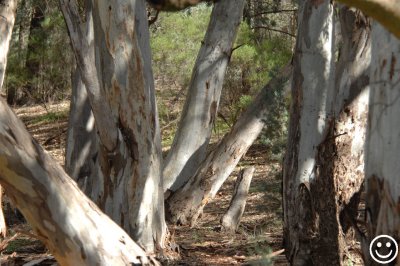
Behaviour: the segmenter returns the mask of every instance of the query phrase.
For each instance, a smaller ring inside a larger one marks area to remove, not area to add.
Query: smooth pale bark
[[[298,34],[294,58],[294,65],[292,87],[292,102],[287,151],[285,157],[283,178],[284,210],[284,233],[287,256],[290,262],[296,265],[312,265],[311,253],[312,249],[307,242],[302,240],[312,237],[310,229],[315,221],[314,213],[310,212],[312,205],[311,201],[310,184],[316,177],[316,160],[318,152],[318,147],[329,131],[329,116],[332,112],[332,107],[334,71],[334,26],[333,5],[328,1],[317,2],[308,0],[303,2],[299,8],[299,19]],[[335,264],[338,258],[333,258]],[[334,221],[336,216],[331,217]]]
[[[380,23],[388,30],[400,39],[400,1],[396,0],[339,0],[339,2],[355,7],[359,9],[369,16],[370,16],[376,20]]]
[[[221,219],[222,230],[225,230],[233,232],[237,230],[238,226],[239,226],[240,220],[244,212],[247,198],[248,192],[254,171],[255,171],[255,167],[250,167],[240,171],[240,172],[236,182],[229,207],[227,211]]]
[[[0,183],[5,187],[7,194],[13,201],[31,225],[34,232],[45,244],[61,265],[125,265],[158,263],[150,257],[120,228],[96,207],[79,189],[76,184],[63,170],[36,142],[29,134],[22,123],[6,104],[4,100],[0,99]]]
[[[329,1],[325,1],[315,8],[313,1],[306,1],[300,12],[300,21],[296,51],[294,59],[294,73],[292,87],[292,104],[287,153],[285,157],[283,178],[284,194],[284,236],[288,260],[295,265],[320,265],[328,261],[333,265],[343,265],[347,263],[346,253],[351,244],[345,241],[352,238],[346,235],[350,227],[354,225],[354,218],[357,212],[363,178],[363,147],[368,108],[368,94],[370,51],[370,37],[369,22],[360,12],[344,8],[340,10],[341,33],[344,38],[336,71],[333,65],[334,59],[333,8]]]
[[[175,191],[185,183],[197,169],[206,156],[206,153],[218,108],[224,78],[230,57],[233,44],[235,40],[236,34],[241,21],[245,0],[219,0],[214,6],[206,34],[193,69],[191,81],[188,89],[188,93],[174,140],[165,162],[163,170],[164,181],[164,191],[168,190]]]
[[[98,141],[99,148],[97,158],[100,171],[97,179],[91,179],[93,189],[91,196],[102,209],[115,221],[119,224],[142,246],[150,253],[164,247],[166,232],[161,174],[161,141],[155,100],[147,20],[144,0],[130,1],[92,1],[93,12],[86,16],[86,32],[80,29],[81,20],[75,1],[61,1],[61,5],[68,27],[75,53],[88,94],[99,136]]]
[[[86,195],[91,195],[92,185],[89,178],[99,173],[96,171],[97,137],[94,124],[94,119],[87,94],[86,88],[81,78],[80,71],[79,69],[75,69],[72,79],[72,91],[67,136],[65,158],[65,169],[68,175],[72,177],[78,184],[80,188],[84,191]]]
[[[371,72],[371,89],[369,101],[370,107],[370,112],[368,120],[368,130],[365,148],[366,206],[368,240],[363,243],[364,250],[364,254],[367,260],[366,264],[373,263],[369,255],[369,244],[375,236],[383,234],[391,236],[397,240],[400,239],[400,177],[399,179],[400,167],[399,161],[400,155],[400,143],[399,139],[400,131],[400,122],[399,118],[400,114],[400,41],[377,23],[374,23],[372,27],[372,49]],[[392,265],[398,265],[400,261],[400,254],[395,260]]]
[[[6,68],[7,62],[7,57],[13,28],[15,20],[15,14],[17,6],[17,0],[4,0],[0,2],[0,93],[2,92],[5,75]],[[6,225],[2,208],[2,194],[3,190],[0,185],[0,236],[6,237]]]
[[[229,176],[241,158],[256,139],[260,133],[268,116],[270,108],[274,101],[278,101],[277,90],[281,90],[290,77],[292,67],[288,65],[264,87],[247,109],[240,117],[228,134],[226,134],[216,148],[206,158],[192,177],[188,181],[185,185],[172,194],[166,201],[166,218],[173,223],[194,225],[197,219],[202,212],[204,207],[216,194],[224,182]]]
[[[0,91],[2,90],[7,62],[7,56],[9,49],[10,42],[13,28],[15,20],[15,14],[17,6],[17,0],[2,0],[0,3]]]
[[[184,9],[188,7],[196,5],[202,2],[209,2],[213,0],[147,0],[148,3],[153,6],[156,10],[171,11],[176,11]]]

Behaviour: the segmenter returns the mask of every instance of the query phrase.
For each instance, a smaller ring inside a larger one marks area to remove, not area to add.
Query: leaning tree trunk
[[[0,100],[0,111],[1,115],[0,122],[0,183],[5,187],[7,194],[13,201],[31,225],[34,232],[45,244],[61,265],[131,265],[156,263],[151,257],[147,257],[145,252],[120,228],[96,207],[79,189],[76,184],[63,170],[36,142],[29,134],[22,123],[1,98]]]
[[[400,131],[400,81],[400,41],[395,36],[391,34],[379,24],[374,23],[372,33],[371,87],[369,102],[370,106],[370,113],[368,121],[368,131],[365,149],[366,157],[365,163],[366,191],[366,206],[368,222],[367,227],[369,240],[363,243],[365,256],[367,265],[373,261],[369,256],[369,244],[374,237],[383,234],[391,236],[399,243],[400,237],[400,181],[399,177],[400,167],[399,161],[400,155],[400,143],[399,139]],[[395,260],[389,265],[398,265],[400,262],[400,254]]]
[[[189,223],[193,225],[202,212],[204,207],[216,194],[224,182],[229,176],[241,158],[259,135],[270,112],[270,107],[278,99],[285,84],[289,79],[291,72],[291,66],[287,66],[278,76],[273,78],[261,91],[247,110],[242,114],[229,133],[225,135],[215,150],[212,151],[203,162],[195,173],[188,181],[185,185],[172,194],[166,201],[166,216],[168,220],[174,223],[183,224]]]
[[[328,1],[322,1],[317,5],[312,1],[306,1],[300,10],[298,38],[296,47],[292,88],[292,102],[288,144],[284,165],[283,183],[284,187],[284,236],[288,259],[293,265],[320,265],[328,261],[333,265],[343,265],[346,260],[346,252],[351,245],[345,241],[352,238],[345,237],[351,226],[356,223],[352,220],[357,212],[363,178],[363,147],[368,106],[367,101],[368,96],[370,47],[369,42],[369,23],[360,12],[344,9],[340,9],[341,29],[343,41],[336,73],[333,65],[334,61],[333,5]]]
[[[6,67],[7,63],[7,57],[13,28],[15,20],[15,15],[17,4],[17,0],[4,0],[0,2],[0,94],[2,91],[5,74]],[[6,236],[6,225],[3,212],[2,205],[2,196],[3,190],[0,185],[0,236]]]
[[[244,0],[222,0],[215,3],[208,28],[194,67],[186,101],[182,113],[181,119],[171,148],[165,161],[163,172],[164,180],[164,191],[168,189],[175,191],[184,184],[197,169],[206,156],[206,153],[218,108],[224,78],[239,25],[242,17],[244,5]]]
[[[80,17],[75,1],[61,1],[61,5],[67,24],[78,63],[88,94],[98,132],[98,160],[101,179],[91,179],[93,189],[98,192],[96,202],[111,218],[119,224],[141,245],[150,253],[164,246],[164,239],[166,234],[161,173],[161,144],[152,72],[148,27],[144,0],[129,1],[125,0],[113,1],[93,1],[93,12],[86,17],[89,34],[84,33],[80,26]]]

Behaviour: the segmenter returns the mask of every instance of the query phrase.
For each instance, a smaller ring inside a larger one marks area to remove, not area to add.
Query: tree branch
[[[178,11],[186,8],[192,6],[196,5],[202,2],[210,2],[213,0],[147,0],[147,1],[151,6],[157,10],[168,11]]]
[[[250,28],[253,29],[257,29],[259,28],[268,30],[277,32],[288,35],[294,38],[296,38],[296,35],[293,34],[285,31],[273,28],[271,28],[267,26],[257,26]]]
[[[338,1],[347,5],[355,7],[359,9],[369,16],[373,18],[383,25],[387,29],[398,38],[400,38],[400,5],[399,1],[395,0],[338,0]]]
[[[280,13],[291,12],[296,12],[299,10],[297,9],[284,9],[282,10],[273,10],[261,12],[253,15],[252,17],[254,17],[263,15],[272,14]]]

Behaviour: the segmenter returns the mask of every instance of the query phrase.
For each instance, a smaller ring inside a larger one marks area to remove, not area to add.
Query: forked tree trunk
[[[166,201],[166,216],[168,220],[174,223],[183,224],[189,223],[193,225],[202,212],[204,207],[216,194],[224,182],[229,176],[241,158],[256,139],[260,133],[269,114],[269,108],[274,102],[278,100],[279,95],[278,91],[283,89],[291,74],[291,66],[286,66],[280,74],[273,78],[261,91],[249,107],[241,116],[228,134],[227,133],[218,145],[216,149],[211,152],[203,162],[195,173],[188,181],[185,185],[172,194]]]
[[[240,221],[245,209],[248,192],[255,168],[254,166],[241,170],[236,181],[231,201],[229,207],[227,211],[221,219],[221,225],[223,230],[234,232],[236,231],[239,225]]]
[[[119,224],[141,245],[150,253],[159,248],[163,248],[166,232],[161,174],[161,143],[153,80],[147,20],[144,0],[129,1],[125,0],[115,1],[93,1],[93,13],[86,16],[87,32],[81,30],[81,20],[75,1],[61,1],[61,5],[68,27],[78,63],[87,90],[99,136],[98,160],[101,171],[98,179],[91,179],[93,190],[97,192],[95,201],[111,218]]]
[[[65,167],[67,174],[73,178],[78,184],[80,188],[84,191],[86,195],[92,195],[92,184],[90,181],[90,177],[99,173],[96,171],[97,141],[97,137],[94,123],[94,119],[87,94],[86,88],[81,78],[80,71],[77,67],[72,75],[72,91],[68,127],[65,157]]]
[[[376,22],[372,27],[372,49],[371,72],[371,89],[369,101],[370,107],[370,113],[368,123],[368,131],[365,149],[366,164],[365,168],[366,184],[366,200],[368,239],[363,244],[367,265],[373,262],[369,255],[369,245],[374,237],[383,234],[391,236],[399,243],[400,237],[400,166],[399,162],[400,154],[400,143],[399,139],[400,131],[400,81],[400,41]],[[400,254],[398,257],[389,265],[398,265],[400,261]]]
[[[0,94],[3,89],[3,83],[4,81],[7,62],[7,57],[13,28],[15,20],[15,14],[17,6],[17,0],[4,0],[0,2]],[[0,185],[0,236],[6,237],[6,225],[3,212],[2,203],[2,196],[3,190]]]
[[[13,201],[31,225],[34,232],[45,244],[61,265],[131,265],[157,263],[151,257],[147,257],[145,252],[120,228],[96,207],[79,189],[76,184],[63,170],[36,142],[29,134],[22,123],[6,104],[4,100],[0,99],[0,111],[1,115],[0,122],[0,182],[6,190],[7,194]]]
[[[174,140],[165,162],[163,170],[164,181],[164,192],[168,189],[175,191],[184,184],[197,169],[206,156],[206,153],[218,108],[224,78],[230,57],[233,44],[235,40],[236,34],[241,21],[244,5],[244,0],[221,0],[215,3],[211,16],[207,31],[192,72],[192,76],[178,129],[175,135]]]
[[[328,262],[332,265],[342,265],[347,262],[346,253],[350,246],[345,237],[357,212],[361,187],[363,180],[363,147],[368,107],[367,100],[368,96],[370,47],[369,42],[369,23],[360,12],[344,9],[340,9],[341,27],[343,43],[335,74],[334,61],[333,5],[328,1],[322,1],[317,4],[313,1],[305,1],[300,11],[300,20],[296,52],[294,59],[294,70],[292,88],[292,104],[287,153],[285,157],[283,181],[284,189],[284,238],[289,261],[295,265],[320,265]]]

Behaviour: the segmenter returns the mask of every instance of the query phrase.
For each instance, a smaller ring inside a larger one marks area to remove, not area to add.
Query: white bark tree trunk
[[[15,20],[15,16],[17,5],[17,0],[2,0],[0,3],[0,94],[3,89],[3,83],[4,81],[7,62],[7,57],[9,49],[9,46],[11,39],[12,32]],[[0,185],[0,236],[6,237],[6,225],[3,212],[2,205],[2,196],[3,190]]]
[[[400,81],[400,41],[380,25],[375,22],[372,27],[372,49],[371,72],[371,89],[369,101],[370,107],[370,114],[368,120],[368,131],[365,149],[366,157],[365,173],[366,179],[366,204],[368,227],[368,240],[364,243],[364,253],[367,259],[366,264],[373,263],[369,255],[369,244],[375,236],[382,234],[390,235],[398,242],[400,238],[400,181],[399,177],[400,167],[399,161],[400,151],[400,143],[399,139],[400,131]],[[400,254],[395,261],[390,265],[398,265],[400,262]]]
[[[21,122],[1,98],[0,101],[0,169],[0,183],[5,187],[7,194],[13,201],[31,225],[35,233],[46,245],[61,265],[115,265],[158,264],[153,258],[147,256],[145,252],[120,228],[96,207],[79,189],[76,184],[63,170],[31,137]]]
[[[192,72],[192,76],[188,91],[188,93],[176,134],[172,145],[165,162],[163,170],[164,181],[164,191],[168,190],[175,191],[184,184],[197,169],[206,156],[206,153],[218,108],[224,78],[231,54],[232,47],[235,40],[236,34],[242,18],[244,4],[245,0],[221,0],[215,3],[211,16],[207,31]]]
[[[166,201],[166,218],[173,223],[184,224],[190,223],[192,226],[202,212],[204,207],[216,194],[224,182],[229,176],[241,158],[256,139],[260,133],[268,116],[272,103],[277,100],[278,91],[282,89],[289,79],[291,74],[291,66],[287,66],[279,75],[273,78],[261,91],[250,106],[240,117],[229,133],[225,135],[215,150],[212,151],[203,162],[193,176],[189,179],[185,185],[172,194]]]
[[[13,28],[15,20],[15,16],[17,5],[17,0],[1,0],[0,3],[0,91],[2,90],[7,62],[7,57]]]
[[[288,144],[284,165],[283,183],[284,189],[284,235],[288,259],[293,265],[320,265],[327,261],[333,265],[344,265],[347,250],[350,246],[345,236],[352,224],[351,220],[357,212],[363,178],[363,147],[368,106],[367,101],[368,95],[370,50],[369,23],[361,13],[346,9],[340,9],[341,27],[344,42],[340,51],[340,58],[335,72],[334,59],[333,5],[328,1],[316,2],[306,0],[300,10],[299,21],[300,21],[296,51],[294,59],[294,70],[292,88],[292,105]]]
[[[245,209],[247,197],[254,171],[255,171],[255,167],[250,167],[244,169],[239,173],[234,189],[229,207],[227,211],[221,219],[221,225],[223,230],[234,232],[236,231],[239,225],[240,221]]]
[[[87,16],[87,33],[81,30],[79,13],[75,1],[61,1],[61,6],[64,13],[77,59],[88,94],[99,135],[98,159],[100,168],[99,179],[92,179],[97,203],[111,218],[119,224],[141,245],[149,252],[153,252],[163,247],[167,229],[164,218],[163,192],[161,176],[161,144],[153,81],[148,27],[144,0],[130,1],[92,1],[93,9],[92,16]]]

